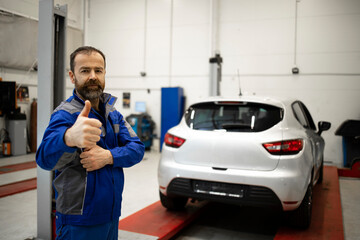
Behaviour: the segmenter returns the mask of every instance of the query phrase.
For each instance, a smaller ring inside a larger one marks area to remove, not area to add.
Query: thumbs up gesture
[[[100,128],[102,124],[99,120],[95,119],[88,118],[91,109],[91,105],[90,101],[86,100],[84,107],[73,126],[68,129],[65,133],[64,138],[66,145],[71,147],[86,148],[90,148],[96,145],[96,143],[100,140],[100,136],[101,132]]]

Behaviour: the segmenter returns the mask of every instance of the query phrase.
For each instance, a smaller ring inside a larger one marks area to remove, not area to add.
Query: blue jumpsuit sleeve
[[[59,160],[64,153],[68,153],[72,154],[78,149],[74,147],[69,147],[65,144],[64,139],[64,135],[67,129],[71,127],[75,121],[71,114],[61,110],[52,114],[49,125],[44,133],[43,139],[36,153],[36,161],[38,165],[42,168],[46,170],[53,170],[59,168],[57,167]],[[68,158],[69,163],[73,159]],[[67,164],[63,162],[61,165]]]
[[[145,150],[145,146],[136,135],[129,124],[125,121],[120,113],[118,113],[120,121],[119,126],[119,130],[117,134],[117,140],[121,146],[116,147],[110,150],[113,157],[113,167],[130,167],[140,162],[143,158]]]

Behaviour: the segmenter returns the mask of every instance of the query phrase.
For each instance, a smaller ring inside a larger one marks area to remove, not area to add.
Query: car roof
[[[241,95],[243,96],[227,97],[219,96],[209,97],[205,99],[200,100],[190,105],[192,105],[200,103],[211,102],[227,101],[231,101],[236,102],[236,101],[247,102],[262,103],[271,105],[283,108],[290,105],[295,101],[297,101],[297,100],[293,98],[272,96],[249,95]]]

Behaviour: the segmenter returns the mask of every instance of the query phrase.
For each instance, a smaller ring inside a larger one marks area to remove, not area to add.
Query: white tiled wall
[[[239,79],[236,72],[240,72],[242,92],[246,94],[261,94],[297,97],[307,105],[315,121],[328,120],[333,124],[331,130],[323,133],[326,143],[326,160],[338,165],[343,164],[341,137],[333,135],[336,129],[345,119],[360,119],[360,27],[360,0],[253,0],[218,0],[218,39],[219,50],[223,59],[223,72],[221,86],[222,95],[238,95]],[[81,20],[85,15],[85,43],[100,48],[107,56],[107,91],[119,97],[118,108],[126,116],[133,112],[136,101],[146,101],[150,113],[158,126],[156,132],[160,134],[160,87],[179,86],[184,88],[188,106],[193,102],[208,95],[209,83],[209,60],[212,50],[210,45],[212,38],[211,26],[212,8],[216,0],[84,0],[85,8],[74,1],[68,3],[80,11],[75,11],[70,8],[71,18]],[[123,92],[131,92],[131,109],[123,109],[121,102]],[[28,5],[29,1],[17,1],[24,8],[34,12]],[[300,70],[300,75],[293,75],[290,70],[296,65]],[[148,73],[145,78],[140,76],[141,71]],[[71,92],[71,84],[68,84],[68,96]],[[0,1],[1,8],[7,1]],[[298,27],[295,32],[295,21]],[[295,12],[297,6],[297,22]]]

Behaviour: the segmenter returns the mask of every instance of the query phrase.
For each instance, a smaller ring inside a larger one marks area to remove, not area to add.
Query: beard
[[[99,81],[95,79],[91,79],[86,82],[82,85],[79,85],[79,84],[76,78],[75,79],[75,88],[78,93],[86,100],[93,100],[99,98],[103,92],[104,88],[104,87]]]

